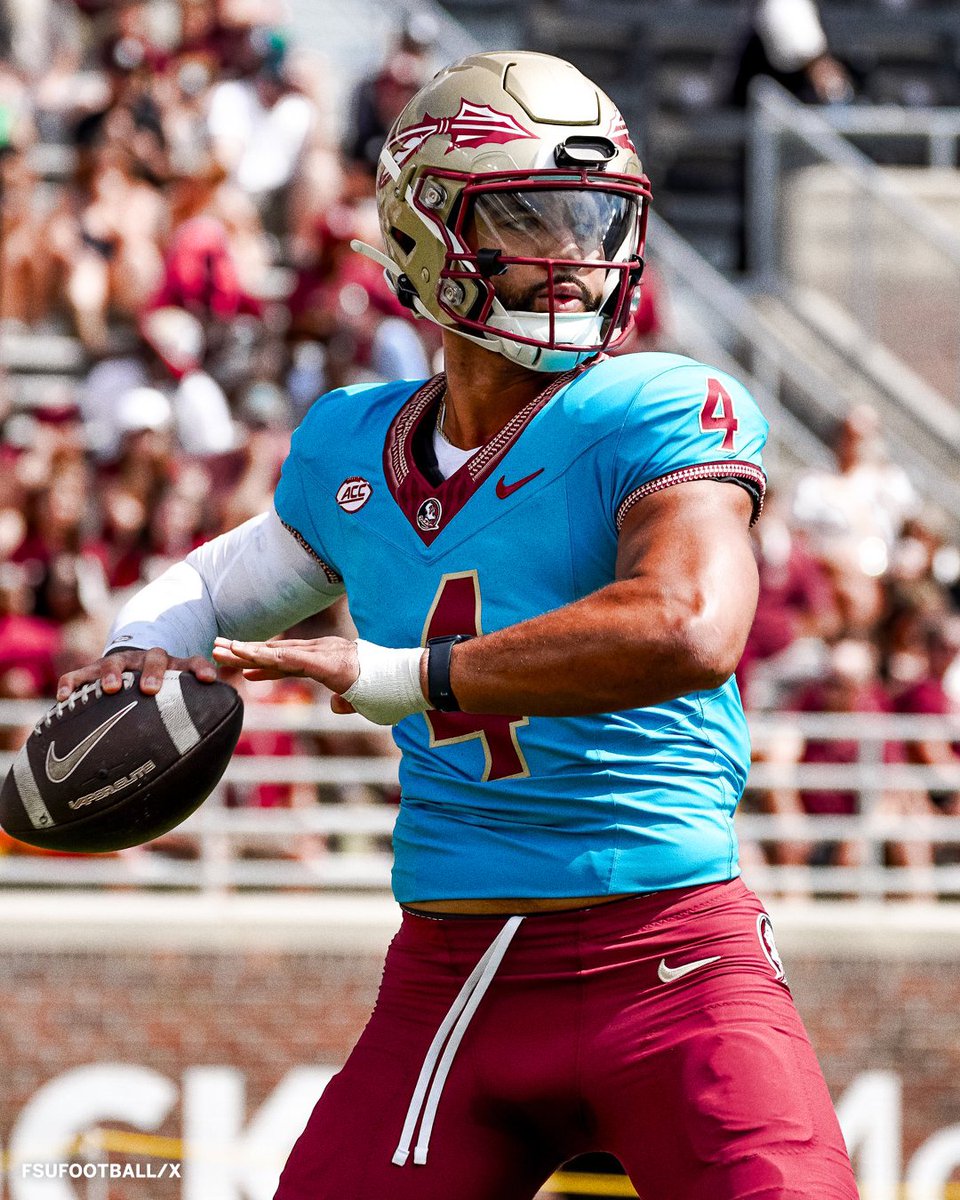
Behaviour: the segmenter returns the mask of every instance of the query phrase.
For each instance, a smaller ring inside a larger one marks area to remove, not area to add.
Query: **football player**
[[[392,725],[403,754],[393,880],[404,921],[388,953],[378,1006],[346,1065],[323,1093],[281,1176],[277,1200],[529,1200],[557,1166],[577,1153],[602,1149],[618,1156],[644,1200],[853,1200],[857,1191],[828,1093],[785,982],[768,915],[740,879],[732,816],[750,764],[746,725],[733,674],[754,613],[758,581],[747,530],[762,506],[765,422],[745,388],[722,372],[674,354],[604,356],[627,327],[643,261],[649,186],[621,116],[608,98],[568,63],[532,52],[478,54],[440,73],[402,111],[381,154],[377,191],[385,250],[361,247],[383,264],[401,301],[443,330],[445,371],[431,380],[345,388],[317,400],[296,435],[270,512],[196,550],[127,604],[102,661],[63,679],[63,693],[94,677],[116,690],[124,667],[142,667],[142,689],[155,692],[168,664],[213,677],[207,654],[255,679],[305,674],[332,689],[334,707]],[[264,641],[346,592],[361,638]]]

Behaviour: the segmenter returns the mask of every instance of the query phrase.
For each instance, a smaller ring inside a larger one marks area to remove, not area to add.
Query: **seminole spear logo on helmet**
[[[511,115],[497,111],[486,105],[478,105],[461,98],[460,108],[454,117],[434,118],[428,114],[417,124],[398,131],[388,145],[388,150],[399,167],[403,166],[430,137],[439,134],[449,137],[450,142],[444,153],[448,154],[455,149],[476,147],[488,143],[505,143],[521,138],[536,138],[536,134],[526,129]]]
[[[635,154],[636,150],[628,129],[623,117],[618,112],[610,122],[609,136],[614,144],[630,152]]]

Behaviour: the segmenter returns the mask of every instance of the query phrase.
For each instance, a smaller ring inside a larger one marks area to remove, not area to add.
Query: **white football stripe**
[[[179,754],[184,754],[195,746],[200,740],[200,735],[189,713],[183,695],[179,671],[169,671],[165,673],[163,686],[155,696],[161,719]]]
[[[13,768],[14,780],[22,803],[31,823],[35,829],[43,829],[52,827],[54,822],[41,796],[32,772],[27,752],[25,748],[15,757]]]

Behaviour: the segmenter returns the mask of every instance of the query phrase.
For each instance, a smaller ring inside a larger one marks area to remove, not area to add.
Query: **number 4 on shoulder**
[[[720,430],[724,431],[722,450],[732,450],[736,447],[734,436],[739,427],[739,423],[734,411],[733,399],[717,379],[710,378],[707,382],[707,395],[700,413],[700,427],[702,432]]]

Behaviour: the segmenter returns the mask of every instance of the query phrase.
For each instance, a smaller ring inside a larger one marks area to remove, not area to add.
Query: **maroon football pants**
[[[375,1011],[346,1065],[327,1087],[285,1167],[275,1200],[530,1200],[547,1177],[567,1159],[586,1151],[609,1151],[621,1161],[643,1200],[856,1200],[855,1182],[824,1080],[786,985],[763,907],[741,880],[621,900],[587,909],[526,917],[503,935],[505,919],[406,915],[390,949]],[[487,952],[487,975],[471,1012],[456,1021],[455,1001],[470,1010],[462,989]],[[500,934],[501,962],[490,970],[490,948]],[[449,1038],[461,1039],[451,1055]]]

